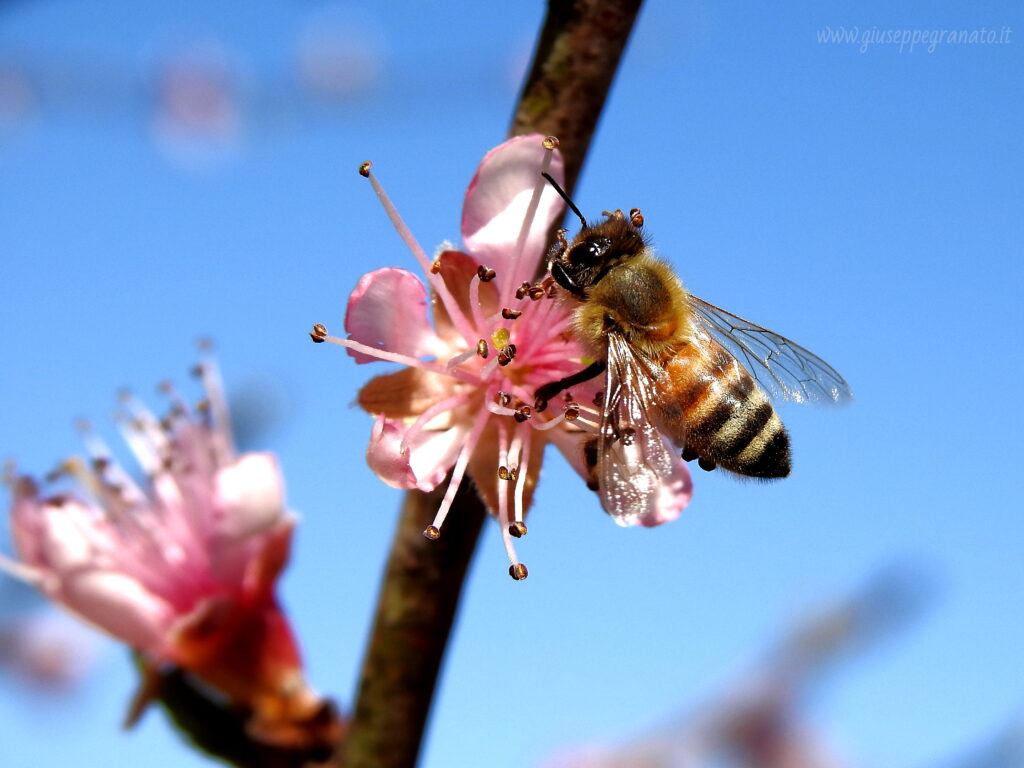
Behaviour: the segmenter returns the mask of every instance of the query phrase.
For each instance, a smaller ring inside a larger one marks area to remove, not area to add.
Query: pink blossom
[[[583,444],[595,435],[601,418],[594,399],[604,382],[600,378],[572,388],[572,392],[540,413],[532,407],[538,387],[578,372],[588,364],[572,331],[572,303],[559,299],[559,289],[548,276],[540,281],[549,229],[563,214],[564,202],[540,174],[545,172],[562,182],[563,164],[555,143],[536,134],[512,138],[486,154],[469,186],[461,215],[465,253],[445,243],[429,259],[399,216],[366,163],[360,171],[370,179],[391,220],[423,270],[426,285],[410,271],[392,266],[364,274],[350,297],[345,324],[347,339],[329,336],[324,326],[314,326],[313,340],[342,344],[359,364],[385,359],[408,367],[373,379],[359,392],[358,404],[376,417],[367,454],[369,465],[385,483],[397,488],[431,491],[452,474],[436,518],[423,534],[437,539],[456,492],[468,473],[490,512],[499,522],[514,578],[526,578],[527,569],[518,559],[511,540],[526,533],[524,517],[532,498],[546,444],[553,442],[585,480],[589,476],[583,460]],[[690,488],[684,465],[680,461],[676,476],[668,478],[655,508],[642,512],[634,522],[650,526],[675,518],[690,498]]]
[[[65,491],[43,494],[37,481],[25,476],[13,478],[12,532],[19,561],[0,559],[0,566],[38,587],[47,597],[139,652],[150,667],[169,664],[183,668],[254,713],[249,726],[254,735],[276,743],[297,723],[316,716],[325,704],[304,682],[297,643],[274,595],[275,582],[286,564],[295,520],[286,510],[282,477],[275,457],[267,452],[236,455],[217,373],[210,362],[199,366],[209,397],[194,414],[166,387],[174,402],[170,415],[161,422],[130,396],[124,399],[120,427],[147,477],[142,487],[111,458],[100,439],[86,430],[90,459],[68,459],[47,480],[71,486]]]

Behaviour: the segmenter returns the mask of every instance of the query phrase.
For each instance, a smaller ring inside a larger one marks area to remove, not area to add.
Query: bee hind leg
[[[714,460],[701,455],[694,449],[688,446],[683,449],[681,457],[685,462],[690,462],[697,458],[699,467],[706,471],[712,471],[718,466]]]
[[[534,409],[541,412],[546,409],[549,400],[561,392],[573,386],[590,380],[603,373],[606,368],[606,361],[600,360],[594,362],[579,372],[542,386],[536,390]]]

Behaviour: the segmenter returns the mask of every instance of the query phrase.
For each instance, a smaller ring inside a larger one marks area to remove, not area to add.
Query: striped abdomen
[[[701,467],[709,469],[719,466],[741,475],[763,478],[781,478],[790,474],[790,458],[788,434],[764,392],[741,364],[720,345],[706,336],[697,343],[688,343],[666,366],[671,381],[660,414],[664,422],[660,427],[666,434],[685,444],[684,459],[699,458]]]

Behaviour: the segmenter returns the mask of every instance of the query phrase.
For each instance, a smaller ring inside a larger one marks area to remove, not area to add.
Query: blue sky
[[[556,453],[550,454],[520,554],[531,569],[526,583],[509,580],[496,526],[489,526],[473,567],[425,747],[423,766],[528,766],[567,746],[627,739],[730,679],[802,610],[858,585],[879,565],[911,559],[938,575],[942,597],[919,623],[881,653],[834,679],[811,713],[851,765],[922,766],[961,750],[1020,712],[1024,677],[1024,509],[1020,497],[1018,385],[1021,379],[1022,103],[1024,13],[1017,3],[818,1],[776,6],[649,2],[642,15],[574,197],[583,212],[642,206],[651,236],[694,293],[785,334],[822,355],[847,376],[857,400],[843,411],[782,406],[794,445],[794,475],[779,484],[738,483],[718,473],[697,475],[694,503],[680,520],[656,530],[619,530]],[[39,474],[80,447],[72,423],[83,415],[102,425],[123,385],[158,403],[153,386],[169,376],[185,385],[197,336],[214,336],[229,389],[247,397],[267,423],[253,442],[282,456],[292,505],[304,518],[282,594],[300,631],[314,685],[350,705],[379,577],[401,496],[375,479],[362,461],[371,421],[349,403],[371,371],[305,337],[311,322],[340,326],[347,295],[362,273],[387,264],[415,268],[355,167],[368,158],[424,247],[457,237],[462,195],[480,156],[503,138],[542,4],[432,3],[430,27],[398,7],[289,2],[140,4],[119,0],[24,0],[0,5],[0,58],[47,85],[41,97],[0,103],[0,338],[6,370],[0,381],[0,454]],[[156,712],[131,734],[117,729],[133,681],[124,652],[109,646],[85,686],[67,699],[39,697],[5,679],[0,694],[0,735],[13,763],[104,765],[112,758],[154,766],[208,764],[179,744]],[[153,127],[153,74],[167,58],[199,39],[216,48],[245,93],[235,128],[206,148],[160,143]],[[366,75],[331,108],[296,96],[295,50],[318,23],[359,29]],[[867,30],[1011,29],[1009,43],[916,46],[820,43],[825,27]]]

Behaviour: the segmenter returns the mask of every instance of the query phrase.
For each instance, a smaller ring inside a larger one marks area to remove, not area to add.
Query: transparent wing
[[[604,510],[620,525],[627,526],[654,520],[679,492],[678,460],[654,425],[648,409],[657,394],[657,380],[666,375],[662,368],[631,348],[621,336],[613,333],[608,336],[606,386],[599,440],[598,475],[599,493]]]
[[[748,370],[765,390],[774,396],[795,402],[808,402],[822,405],[843,404],[852,400],[852,392],[847,382],[837,371],[815,354],[784,337],[691,295],[690,302],[698,320],[698,331],[702,329],[729,350]]]

